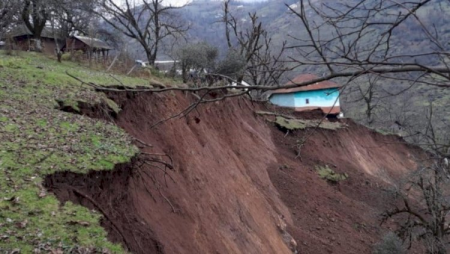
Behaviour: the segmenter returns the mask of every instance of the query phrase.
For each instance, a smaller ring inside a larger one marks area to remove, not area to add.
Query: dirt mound
[[[61,201],[71,200],[97,210],[105,214],[104,225],[108,229],[111,240],[121,242],[134,253],[291,253],[295,247],[301,253],[368,253],[374,241],[378,240],[381,233],[376,216],[385,208],[387,195],[383,194],[390,182],[415,166],[414,157],[420,156],[420,152],[402,143],[396,138],[374,133],[349,121],[347,128],[335,131],[323,130],[312,130],[297,131],[286,135],[254,113],[262,105],[254,105],[244,99],[237,99],[200,106],[186,117],[174,119],[155,126],[161,119],[169,118],[189,106],[193,99],[190,95],[179,93],[165,96],[148,93],[134,94],[119,92],[108,94],[122,109],[115,122],[143,143],[153,145],[142,148],[142,153],[153,154],[159,160],[167,160],[164,154],[170,155],[174,163],[174,170],[168,170],[157,163],[145,163],[141,157],[126,165],[118,165],[114,171],[79,175],[67,173],[48,176],[45,185],[56,194]],[[349,179],[334,186],[317,176],[316,167],[326,165],[336,171],[348,174]],[[302,147],[301,158],[296,157],[297,142],[307,134],[308,138]]]

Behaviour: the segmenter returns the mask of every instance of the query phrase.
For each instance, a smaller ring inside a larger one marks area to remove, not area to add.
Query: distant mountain
[[[397,122],[420,129],[418,122],[425,122],[426,113],[429,109],[429,103],[433,101],[434,109],[434,116],[439,127],[445,127],[450,126],[450,111],[447,110],[450,99],[450,90],[423,85],[417,85],[412,86],[404,81],[386,80],[381,79],[375,90],[373,120],[370,124],[366,118],[366,104],[360,98],[359,86],[364,91],[369,86],[365,80],[361,79],[341,94],[342,108],[347,116],[358,120],[373,127],[388,129]],[[450,52],[450,14],[450,2],[443,0],[433,0],[420,9],[416,14],[423,23],[418,23],[416,19],[412,18],[398,26],[392,35],[391,50],[398,55],[403,54],[408,61],[408,55],[415,55],[432,50],[434,46],[428,39],[426,34],[421,30],[423,25],[429,27],[432,35],[438,35],[440,41],[444,42],[447,52]],[[248,13],[253,12],[257,13],[265,28],[272,37],[272,48],[279,48],[285,39],[290,46],[302,43],[292,38],[308,38],[307,32],[303,28],[300,20],[288,10],[288,6],[298,11],[298,0],[269,0],[267,1],[234,1],[230,3],[230,10],[244,25],[248,20]],[[187,6],[176,10],[176,15],[189,24],[191,28],[188,32],[188,42],[204,41],[218,48],[222,57],[227,50],[227,46],[225,37],[224,24],[220,22],[223,14],[223,1],[195,0]],[[312,65],[300,67],[289,73],[284,79],[293,77],[301,73],[311,73],[321,76],[325,67]],[[332,1],[326,0],[314,0],[315,4],[325,3],[332,8],[342,11],[342,3],[356,3],[360,0]],[[375,41],[380,35],[380,31],[375,30],[371,33],[366,35],[361,43],[362,47],[369,45]],[[421,63],[427,65],[436,65],[436,58],[425,56],[417,59]],[[129,43],[137,58],[142,56],[139,45],[133,41]],[[291,50],[286,53],[294,59],[298,59],[299,55],[295,50]],[[323,29],[321,36],[331,36],[334,31]],[[170,52],[160,53],[159,59],[169,59]],[[366,5],[375,4],[380,0],[365,0]],[[403,11],[398,9],[392,9],[393,14]],[[387,17],[379,17],[380,22],[386,21]],[[394,96],[397,92],[404,91],[401,95]],[[316,15],[311,15],[312,20],[317,19]],[[312,14],[311,9],[306,12]]]
[[[434,116],[438,127],[450,126],[450,113],[447,109],[450,98],[450,90],[423,85],[416,85],[409,89],[410,84],[402,81],[386,80],[381,80],[376,88],[376,97],[373,102],[375,106],[373,120],[370,124],[374,127],[389,129],[396,121],[400,121],[406,125],[420,129],[418,122],[424,122],[430,101],[434,106]],[[444,42],[446,48],[450,52],[450,14],[450,2],[442,0],[433,0],[419,10],[416,14],[423,24],[418,23],[416,19],[412,18],[398,26],[392,35],[392,52],[398,55],[405,55],[405,61],[409,60],[407,55],[417,55],[432,50],[435,46],[429,40],[421,27],[424,26],[428,27],[433,35],[438,35],[440,41]],[[270,1],[252,3],[244,2],[232,2],[230,11],[245,24],[248,13],[256,11],[265,28],[271,34],[274,48],[280,47],[283,41],[287,40],[290,45],[297,45],[302,43],[291,38],[309,38],[298,17],[289,12],[287,5],[294,9],[298,10],[298,0],[268,0]],[[205,41],[219,48],[222,53],[227,49],[224,30],[224,24],[220,22],[223,10],[223,2],[199,0],[180,10],[181,16],[193,26],[189,32],[189,39],[193,41]],[[360,85],[364,90],[368,85],[361,80],[353,88],[345,91],[342,96],[343,106],[347,116],[357,119],[364,123],[369,124],[365,118],[366,106],[363,100],[357,100],[361,95],[357,89]],[[313,73],[317,75],[323,73],[324,67],[318,66],[304,66],[295,70],[286,76],[290,78],[302,73]],[[360,0],[334,1],[317,0],[313,3],[318,4],[322,2],[337,10],[342,10],[342,3],[356,3]],[[375,41],[380,35],[380,31],[375,30],[374,32],[366,35],[362,43],[367,42],[366,46]],[[425,65],[434,65],[438,62],[436,58],[428,56],[417,58],[419,62]],[[323,37],[332,35],[333,31],[324,29],[321,34]],[[288,52],[289,56],[295,58],[300,56],[294,49]],[[379,0],[364,1],[368,5],[379,3]],[[391,13],[395,14],[405,10],[393,9]],[[380,22],[386,21],[389,17],[378,17]],[[405,90],[400,96],[391,95],[403,90]],[[318,18],[312,15],[312,19]]]
[[[292,39],[293,37],[298,38],[307,38],[307,33],[303,28],[299,19],[288,10],[288,6],[298,9],[298,0],[269,0],[264,2],[252,1],[233,1],[230,5],[231,12],[241,21],[244,26],[248,19],[248,13],[253,12],[257,12],[259,18],[262,22],[265,28],[273,37],[273,47],[280,47],[281,43],[286,39],[292,46],[300,43]],[[219,1],[197,0],[189,5],[179,10],[180,16],[192,25],[189,33],[189,39],[193,41],[205,41],[217,47],[222,51],[226,51],[226,45],[224,28],[224,24],[220,22],[223,12],[223,2]],[[398,54],[402,53],[413,54],[422,53],[424,48],[432,46],[428,45],[428,41],[425,34],[419,31],[421,28],[413,18],[404,23],[396,29],[392,36],[393,46]],[[450,14],[450,2],[442,0],[435,0],[421,8],[417,14],[420,19],[437,34],[442,41],[450,41]],[[359,2],[355,0],[339,1],[332,1],[316,0],[312,2],[318,4],[322,1],[332,8],[343,9],[342,2],[350,3]],[[375,40],[379,33],[375,32],[367,35],[365,39],[368,43]],[[423,64],[433,64],[433,59],[427,58],[421,59]],[[322,36],[326,36],[332,34],[333,30],[327,31],[322,29]],[[379,2],[378,0],[365,1],[367,5]],[[386,21],[387,17],[380,17],[379,22]],[[397,13],[403,10],[392,10],[392,13]],[[312,67],[308,70],[313,71],[317,67]],[[295,52],[289,52],[290,55],[295,54]],[[312,15],[312,19],[316,18]]]
[[[220,22],[223,14],[223,1],[216,1],[198,0],[193,2],[179,11],[182,18],[191,24],[191,28],[188,33],[191,40],[196,41],[205,41],[219,48],[222,52],[226,50],[226,42],[225,37],[224,24]],[[277,30],[279,30],[271,26],[277,20],[282,19],[286,19],[288,15],[288,9],[286,5],[288,5],[298,1],[294,0],[288,0],[284,1],[274,0],[270,0],[266,1],[234,1],[230,3],[230,10],[236,18],[244,24],[249,21],[248,13],[257,12],[259,19],[268,30],[272,33]]]

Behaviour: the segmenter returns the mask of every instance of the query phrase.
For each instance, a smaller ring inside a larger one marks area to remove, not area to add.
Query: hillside
[[[441,137],[446,140],[446,133],[450,124],[450,112],[446,109],[450,96],[449,89],[422,84],[415,81],[420,73],[407,73],[402,75],[386,75],[379,79],[373,90],[374,95],[369,106],[373,109],[369,120],[367,114],[367,105],[362,97],[367,92],[368,78],[361,77],[347,86],[342,92],[341,100],[345,114],[358,122],[371,127],[407,136],[423,131],[427,127],[417,123],[428,123],[431,102],[433,107],[433,125]],[[414,61],[426,66],[434,66],[448,62],[447,57],[434,54],[426,54],[433,51],[444,52],[450,50],[450,31],[446,24],[450,22],[449,10],[450,6],[448,1],[438,0],[432,0],[419,9],[414,17],[411,17],[393,30],[390,39],[390,56],[404,56],[393,58],[393,62],[412,62],[410,56],[414,56]],[[309,37],[299,18],[290,11],[286,5],[290,6],[296,11],[300,11],[297,1],[284,0],[286,1],[271,0],[262,2],[252,2],[230,1],[230,11],[236,18],[240,27],[245,27],[250,24],[248,14],[255,11],[264,28],[272,38],[271,45],[273,52],[277,52],[285,39],[289,47],[303,45]],[[191,26],[187,33],[188,43],[204,41],[219,49],[219,58],[224,57],[228,49],[226,41],[224,24],[220,22],[223,14],[223,3],[219,1],[197,0],[184,7],[176,10],[178,16]],[[279,81],[282,84],[300,74],[311,73],[321,76],[326,72],[326,66],[312,64],[299,66],[295,63],[289,63],[290,66],[298,66],[282,76]],[[346,6],[360,2],[355,0],[339,1],[318,1],[310,1],[324,11],[324,5],[339,12],[345,12]],[[359,48],[373,48],[384,27],[380,25],[370,32],[365,34],[359,42]],[[399,5],[391,9],[388,2],[383,2],[388,11],[383,11],[374,21],[382,23],[391,21],[395,15],[386,15],[404,11]],[[323,42],[336,34],[332,27],[325,25],[320,25],[320,37]],[[320,19],[306,4],[306,12],[311,23],[322,24]],[[290,49],[285,52],[285,56],[294,59],[302,59],[300,50]],[[368,0],[363,3],[367,8],[376,6],[381,1],[373,0]],[[356,16],[363,16],[367,11],[362,8],[352,14]],[[429,38],[435,36],[444,49],[437,48],[435,40]],[[341,48],[336,40],[327,47]],[[416,143],[423,143],[423,141],[414,137],[408,141]],[[170,55],[174,56],[173,52],[167,52],[159,58],[166,58]],[[334,82],[345,84],[348,80],[342,79]],[[348,26],[354,25],[359,22],[354,20],[349,22]],[[351,44],[352,35],[343,44]],[[429,82],[435,85],[436,79]],[[333,54],[330,49],[328,54]],[[360,93],[360,87],[364,92]],[[425,27],[429,33],[425,32]],[[402,129],[408,131],[398,131]],[[139,57],[143,55],[138,53]]]
[[[98,225],[101,215],[69,202],[61,205],[55,197],[47,192],[42,184],[46,175],[61,171],[68,171],[86,173],[91,170],[111,170],[116,163],[127,162],[138,150],[131,142],[131,138],[122,130],[115,125],[97,121],[78,115],[61,112],[58,108],[69,106],[79,112],[81,103],[94,105],[100,103],[108,105],[105,110],[118,111],[117,105],[105,96],[79,84],[64,73],[68,71],[75,75],[84,77],[88,81],[106,85],[117,81],[103,72],[93,71],[74,63],[57,64],[54,60],[35,54],[20,52],[20,56],[7,56],[0,52],[0,194],[0,252],[11,251],[19,248],[22,253],[30,253],[34,250],[45,252],[59,249],[66,251],[80,247],[94,247],[99,250],[104,248],[114,252],[121,252],[122,248],[118,245],[106,241],[106,232]],[[146,85],[146,80],[121,77],[122,83]]]
[[[291,6],[295,11],[299,11],[297,1],[286,0],[282,1],[276,0],[270,0],[263,2],[249,3],[231,1],[230,6],[230,11],[239,21],[240,26],[244,27],[249,22],[248,13],[256,12],[264,27],[274,39],[271,44],[275,48],[281,47],[281,41],[287,40],[289,46],[302,44],[293,38],[308,38],[308,35],[301,22],[287,7]],[[182,18],[191,24],[188,34],[191,40],[198,40],[205,41],[217,47],[222,51],[226,51],[227,47],[225,38],[224,25],[220,22],[223,14],[223,3],[217,1],[197,0],[177,11]],[[424,47],[433,48],[432,44],[427,41],[427,37],[420,31],[421,27],[413,20],[408,20],[393,33],[393,41],[392,46],[397,54],[405,53],[405,55],[423,53]],[[447,1],[439,0],[433,0],[418,11],[417,15],[423,23],[423,27],[432,28],[442,41],[450,38],[450,31],[445,24],[450,20],[446,14],[450,7]],[[346,5],[351,5],[360,1],[350,0],[343,2],[330,2],[319,0],[311,2],[318,6],[324,4],[339,11],[345,11]],[[320,31],[324,39],[333,34],[333,28],[324,26]],[[367,44],[375,40],[379,33],[374,32],[364,37]],[[320,20],[312,12],[310,7],[306,5],[306,12],[310,14],[311,22]],[[316,66],[308,66],[307,68],[300,71],[319,71]],[[365,6],[374,6],[378,0],[365,1]],[[429,64],[434,61],[428,57],[421,60],[423,64]],[[298,53],[294,50],[290,50],[289,55],[296,58]],[[388,17],[379,17],[378,22],[388,21]],[[393,13],[400,11],[395,9]]]
[[[241,98],[201,105],[186,117],[173,119],[154,127],[156,122],[178,113],[195,100],[194,95],[172,92],[161,94],[129,92],[125,91],[100,93],[87,86],[83,86],[66,75],[66,71],[100,85],[114,85],[117,81],[100,70],[93,71],[74,63],[58,64],[53,60],[34,54],[23,53],[19,56],[2,56],[0,62],[0,134],[0,196],[0,250],[27,253],[37,249],[43,252],[58,251],[66,253],[90,252],[175,253],[324,253],[368,253],[388,229],[379,226],[379,215],[395,201],[389,193],[392,184],[416,167],[416,161],[425,155],[422,151],[405,143],[398,136],[386,136],[354,123],[350,119],[324,124],[322,128],[301,127],[287,131],[270,113],[277,113],[278,109]],[[146,85],[148,80],[115,75],[116,79],[129,86]],[[298,119],[316,118],[312,115],[291,115]],[[329,177],[336,174],[347,176],[337,181]]]

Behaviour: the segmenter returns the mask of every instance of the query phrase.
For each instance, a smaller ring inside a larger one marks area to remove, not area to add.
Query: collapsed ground
[[[24,253],[37,248],[44,250],[59,249],[68,252],[77,248],[83,248],[121,252],[128,250],[134,253],[291,253],[296,249],[300,253],[368,253],[388,228],[379,227],[379,215],[394,201],[389,194],[391,183],[414,168],[423,154],[420,150],[405,144],[400,138],[371,131],[348,120],[343,120],[329,128],[311,128],[304,122],[282,126],[276,116],[262,113],[279,111],[273,108],[251,103],[243,98],[203,105],[186,117],[168,121],[155,127],[154,123],[178,113],[192,103],[195,97],[181,93],[153,94],[117,93],[99,94],[68,79],[54,68],[79,68],[79,75],[90,74],[94,82],[107,85],[99,73],[84,73],[79,66],[45,66],[46,72],[39,68],[40,57],[26,55],[27,65],[22,66],[23,58],[10,58],[0,63],[11,74],[2,74],[1,132],[2,136],[0,184],[2,198],[0,204],[1,241],[0,250],[20,249]],[[108,107],[99,114],[99,107],[79,107],[79,98],[90,98],[85,95],[93,96],[87,102]],[[100,120],[61,111],[61,101],[65,102],[66,108],[104,119]],[[294,118],[317,118],[313,114]],[[346,176],[335,181],[330,175]],[[47,76],[54,72],[56,81]],[[125,80],[131,84],[142,80]],[[31,77],[16,76],[23,72]]]

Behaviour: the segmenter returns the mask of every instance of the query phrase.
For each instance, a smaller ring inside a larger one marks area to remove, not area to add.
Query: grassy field
[[[94,92],[90,87],[82,85],[65,74],[66,71],[87,81],[94,82],[99,85],[117,85],[116,78],[128,86],[144,86],[150,82],[144,79],[117,76],[113,77],[101,71],[93,71],[76,63],[66,62],[59,64],[54,60],[38,54],[22,52],[15,56],[8,56],[0,51],[0,253],[16,250],[22,253],[60,251],[67,252],[71,250],[87,248],[93,250],[117,253],[123,252],[121,247],[107,241],[105,231],[99,224],[100,214],[83,207],[69,203],[62,204],[42,187],[42,182],[45,175],[60,171],[69,171],[83,173],[93,170],[112,170],[115,164],[129,161],[139,150],[131,144],[131,138],[115,125],[58,110],[58,100],[68,104],[83,101],[89,103],[96,103],[107,100],[104,94]]]

